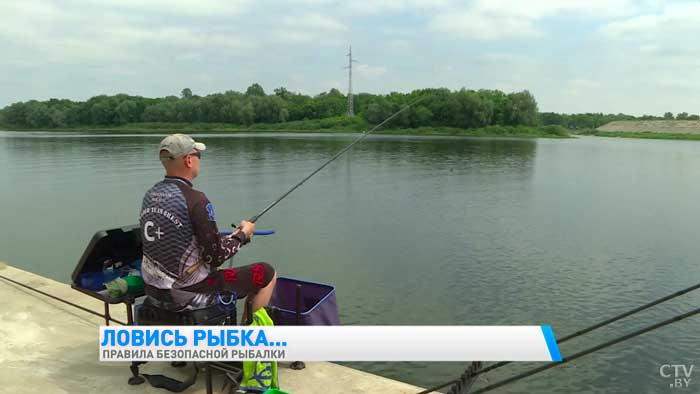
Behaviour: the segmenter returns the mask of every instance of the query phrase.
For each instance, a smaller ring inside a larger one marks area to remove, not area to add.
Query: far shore
[[[628,132],[610,131],[612,132],[604,131],[599,131],[591,135],[603,137],[631,138],[646,139],[680,140],[700,140],[700,134],[682,133],[654,132]]]
[[[278,133],[282,134],[297,133],[325,133],[329,134],[358,133],[365,131],[349,127],[331,128],[286,128],[279,125],[259,124],[248,127],[218,124],[159,124],[149,123],[144,125],[136,123],[116,127],[112,126],[107,127],[91,126],[64,128],[57,128],[42,130],[5,127],[0,126],[1,131],[31,132],[81,132],[88,133],[92,132],[107,133],[163,133],[175,132],[198,133]],[[572,138],[565,129],[548,127],[504,126],[493,126],[477,129],[465,129],[442,127],[425,127],[409,129],[378,129],[372,134],[412,136],[452,136],[501,138]]]

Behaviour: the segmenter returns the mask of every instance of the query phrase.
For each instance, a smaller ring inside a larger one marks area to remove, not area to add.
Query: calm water
[[[257,238],[234,259],[241,264],[261,259],[276,265],[280,274],[336,284],[344,324],[551,324],[559,337],[615,314],[700,281],[700,142],[583,138],[572,140],[505,140],[371,136],[263,217],[257,228],[276,228],[277,236]],[[65,282],[94,231],[136,223],[143,192],[163,176],[155,151],[161,135],[84,135],[0,132],[0,260]],[[194,183],[213,200],[220,226],[251,216],[350,141],[353,136],[261,135],[199,135],[209,148],[202,159],[202,174]],[[661,364],[700,364],[700,320],[697,316],[507,387],[496,392],[656,393],[675,392],[658,373]],[[692,294],[561,346],[563,356],[655,321],[698,307],[700,294]],[[464,365],[449,363],[357,363],[352,366],[420,385],[435,385],[459,374]],[[488,383],[540,364],[532,363],[504,368],[488,376]],[[688,392],[700,390],[700,376]]]

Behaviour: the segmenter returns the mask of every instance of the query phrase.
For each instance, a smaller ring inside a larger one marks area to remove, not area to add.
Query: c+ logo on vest
[[[155,241],[156,237],[149,235],[149,228],[154,227],[154,223],[151,221],[147,221],[144,225],[144,237],[145,237],[147,241],[151,242]],[[161,237],[164,233],[162,232],[160,227],[157,227],[156,232],[155,230],[155,235],[157,235],[158,239],[161,239]]]

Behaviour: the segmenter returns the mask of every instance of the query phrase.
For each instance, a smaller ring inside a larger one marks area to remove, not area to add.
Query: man
[[[175,311],[199,309],[214,305],[217,301],[216,295],[222,292],[234,292],[240,297],[245,295],[252,296],[253,312],[269,303],[276,280],[276,273],[268,263],[259,263],[223,270],[216,270],[220,265],[230,258],[244,245],[250,242],[255,226],[254,222],[242,221],[239,228],[230,235],[220,236],[215,220],[213,206],[203,193],[193,188],[192,181],[199,174],[201,154],[206,148],[203,143],[197,142],[187,135],[174,134],[166,137],[160,142],[159,155],[166,172],[165,178],[147,191],[144,197],[140,217],[143,245],[142,273],[147,294],[158,301],[160,307]]]

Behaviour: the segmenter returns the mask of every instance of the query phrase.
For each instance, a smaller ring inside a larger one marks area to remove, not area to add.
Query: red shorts
[[[180,289],[187,291],[206,294],[212,294],[224,292],[235,292],[239,298],[250,295],[254,295],[261,289],[267,286],[273,279],[275,273],[274,269],[269,263],[259,262],[253,264],[214,271],[203,281],[193,285]]]

